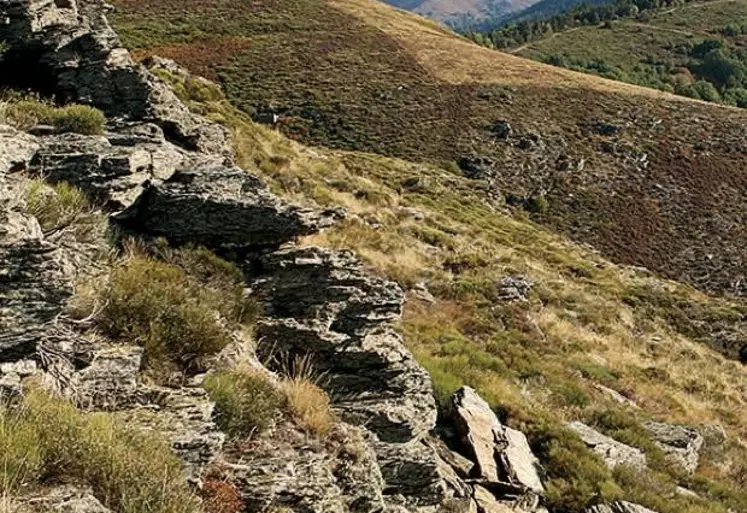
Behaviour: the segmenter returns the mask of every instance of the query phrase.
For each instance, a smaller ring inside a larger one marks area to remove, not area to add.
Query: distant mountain
[[[572,8],[582,4],[589,5],[598,5],[610,3],[615,0],[541,0],[538,2],[532,2],[524,9],[506,17],[494,21],[496,22],[495,26],[514,23],[518,23],[522,21],[543,19],[560,14]]]
[[[498,26],[502,21],[522,12],[534,4],[537,0],[384,0],[389,4],[399,8],[411,11],[458,28],[465,27],[478,27]]]

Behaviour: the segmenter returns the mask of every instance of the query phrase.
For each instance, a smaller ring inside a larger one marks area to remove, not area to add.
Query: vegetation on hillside
[[[689,316],[715,319],[741,315],[742,304],[705,296],[677,283],[663,281],[643,271],[619,267],[531,223],[521,212],[512,216],[494,209],[484,193],[469,181],[437,167],[360,153],[306,149],[255,123],[224,100],[200,102],[183,87],[184,98],[196,111],[222,121],[232,130],[241,165],[262,175],[276,192],[302,202],[346,206],[352,219],[306,242],[356,250],[375,271],[396,280],[406,289],[423,280],[437,299],[434,304],[411,298],[406,307],[403,328],[407,344],[430,372],[442,402],[463,383],[476,387],[505,421],[526,432],[548,475],[549,501],[554,511],[576,512],[593,503],[623,497],[655,508],[661,513],[725,513],[729,507],[738,511],[747,507],[747,496],[743,491],[747,450],[743,445],[746,424],[744,367],[713,352],[705,344],[709,335],[697,331]],[[666,461],[640,425],[650,418],[699,426],[724,425],[729,439],[705,454],[698,473],[691,479]],[[563,423],[578,418],[645,451],[653,463],[650,472],[609,471]],[[526,274],[535,284],[526,301],[508,302],[499,299],[502,277]],[[617,403],[604,389],[612,389],[638,403],[640,411]],[[677,484],[694,489],[702,498],[675,494]]]
[[[551,18],[529,21],[483,33],[474,31],[467,36],[476,42],[492,48],[505,49],[521,48],[523,53],[543,62],[612,79],[658,89],[701,100],[747,108],[747,54],[742,37],[747,31],[747,25],[732,19],[718,27],[709,27],[705,18],[711,9],[716,10],[721,2],[691,3],[642,0],[618,0],[614,3],[592,6],[583,5]],[[609,44],[612,39],[627,41],[634,47],[631,55],[619,55],[616,51],[621,42]],[[667,20],[676,10],[692,11],[690,19],[683,18],[682,23],[671,23]],[[747,4],[736,2],[742,13],[747,13]],[[583,50],[574,40],[583,40]]]

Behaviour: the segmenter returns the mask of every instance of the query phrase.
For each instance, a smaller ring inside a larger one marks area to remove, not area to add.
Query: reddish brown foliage
[[[204,509],[206,513],[241,513],[245,507],[239,491],[234,485],[214,478],[209,478],[205,480],[203,489],[201,493],[204,503]]]
[[[153,55],[172,59],[189,69],[192,73],[214,81],[218,79],[216,69],[234,55],[249,47],[251,43],[247,38],[229,38],[197,41],[192,43],[156,46],[145,51],[136,52],[136,58],[141,59]]]

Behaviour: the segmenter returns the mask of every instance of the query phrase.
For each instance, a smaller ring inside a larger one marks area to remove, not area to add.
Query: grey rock
[[[580,436],[583,441],[596,453],[602,457],[608,467],[613,468],[619,465],[627,465],[639,468],[645,467],[647,463],[645,454],[639,449],[626,445],[598,432],[592,428],[578,421],[569,423],[569,427]]]
[[[606,505],[597,505],[587,509],[585,513],[657,513],[649,509],[639,505],[625,501],[619,501]]]
[[[436,452],[441,460],[450,466],[461,479],[470,479],[475,465],[471,460],[452,450],[440,439],[430,436],[423,441]]]
[[[284,508],[301,513],[371,513],[380,511],[385,507],[382,494],[383,482],[373,451],[365,439],[365,431],[351,426],[337,425],[330,438],[334,440],[345,440],[344,445],[338,447],[334,441],[329,447],[310,446],[305,435],[286,427],[282,432],[252,442],[250,448],[228,451],[224,471],[241,492],[249,511],[263,511],[269,507]]]
[[[93,494],[91,490],[69,485],[57,487],[27,496],[16,498],[13,511],[20,513],[46,513],[52,511],[56,513],[113,513],[108,508],[104,507],[101,503]]]
[[[123,228],[139,233],[165,237],[173,245],[197,244],[212,248],[249,248],[274,247],[298,237],[314,233],[334,223],[337,215],[332,212],[320,212],[288,204],[268,191],[264,183],[258,178],[236,167],[206,165],[180,170],[163,183],[149,183],[132,206],[113,218]]]
[[[635,402],[619,393],[617,391],[605,386],[598,383],[593,383],[592,386],[614,401],[625,406],[630,407],[634,409],[641,409]]]
[[[474,485],[474,499],[479,513],[514,513],[514,510],[508,505],[499,501],[495,498],[494,494],[485,488],[479,485]]]
[[[533,282],[528,277],[521,275],[517,275],[515,276],[505,276],[500,279],[497,284],[498,290],[498,294],[497,299],[504,302],[525,301],[528,299],[528,295],[533,286]]]
[[[40,139],[40,148],[30,164],[30,170],[52,182],[68,182],[82,189],[93,200],[111,210],[118,211],[130,206],[142,192],[141,185],[149,180],[163,180],[169,178],[186,158],[178,148],[165,141],[159,129],[151,124],[122,127],[121,132],[108,134],[104,136],[87,136],[75,134],[61,134]]]
[[[642,425],[649,433],[658,446],[675,462],[689,473],[694,473],[697,468],[699,460],[699,453],[704,443],[704,439],[697,430],[684,426],[680,426],[656,422],[646,422]]]
[[[0,77],[8,77],[9,84],[0,80],[0,85],[11,85],[54,92],[61,98],[91,104],[102,109],[110,116],[123,116],[135,120],[151,121],[162,127],[171,141],[187,149],[208,153],[231,154],[225,129],[192,114],[167,85],[140,65],[133,61],[106,20],[104,3],[100,0],[9,0],[0,4],[0,39],[7,45],[0,64]]]
[[[464,176],[470,179],[479,180],[487,180],[489,181],[495,177],[497,164],[494,160],[487,157],[476,155],[462,156],[457,163]]]
[[[428,303],[435,303],[436,300],[432,293],[428,290],[427,285],[423,282],[417,282],[413,288],[408,291],[409,296],[420,301]]]
[[[424,436],[435,426],[436,408],[429,377],[405,348],[393,325],[400,318],[403,302],[402,290],[395,284],[367,274],[359,260],[351,252],[338,252],[312,247],[282,249],[248,265],[248,273],[260,268],[260,273],[253,278],[252,286],[266,302],[266,318],[258,327],[258,336],[264,346],[293,354],[312,354],[318,371],[327,377],[325,386],[333,398],[333,404],[345,420],[353,424],[365,425],[385,442],[405,442]]]
[[[539,463],[529,447],[526,437],[521,432],[502,425],[487,403],[471,388],[463,387],[453,396],[454,414],[454,421],[464,453],[477,464],[474,472],[475,476],[489,483],[505,483],[533,493],[541,494],[545,491],[539,476]]]
[[[507,121],[503,120],[499,120],[492,124],[491,131],[497,139],[505,140],[508,139],[511,135],[513,131],[512,127]]]
[[[136,403],[139,389],[139,376],[144,350],[138,346],[110,346],[97,351],[93,354],[91,364],[74,375],[71,386],[75,392],[77,401],[88,408],[95,408],[99,410],[112,410]]]
[[[14,203],[21,194],[22,183],[6,180],[0,174],[0,362],[14,361],[31,355],[72,293],[75,273],[67,254],[56,245],[44,239],[37,221],[24,213],[22,208]]]
[[[22,171],[28,168],[28,164],[38,148],[38,143],[35,137],[21,132],[11,127],[4,125],[0,125],[0,175],[16,171]]]

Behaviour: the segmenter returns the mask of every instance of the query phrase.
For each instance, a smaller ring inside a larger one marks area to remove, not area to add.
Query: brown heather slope
[[[747,112],[699,102],[547,66],[473,45],[432,22],[370,0],[258,0],[250,3],[231,0],[115,0],[118,10],[112,20],[126,44],[144,55],[154,53],[173,58],[195,71],[221,81],[233,103],[249,113],[270,109],[282,115],[282,132],[306,143],[438,163],[455,171],[454,162],[469,154],[489,157],[491,185],[504,196],[521,202],[531,197],[535,219],[581,242],[593,245],[615,261],[648,267],[668,277],[687,281],[707,291],[745,295],[747,287],[743,282],[747,232],[743,214],[747,209]],[[508,140],[497,139],[490,129],[498,119],[510,122],[514,131]],[[599,124],[614,125],[612,132],[600,131]]]

